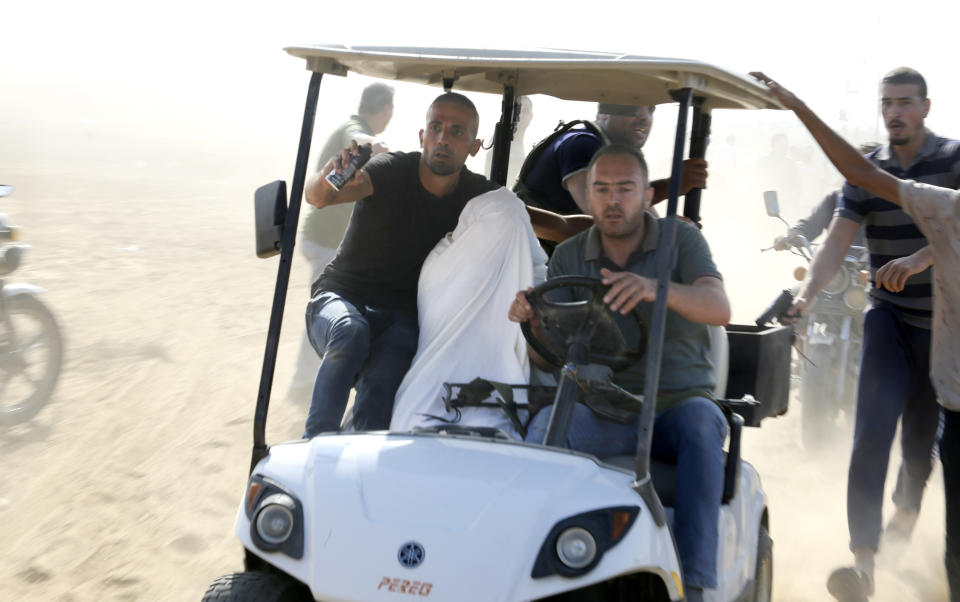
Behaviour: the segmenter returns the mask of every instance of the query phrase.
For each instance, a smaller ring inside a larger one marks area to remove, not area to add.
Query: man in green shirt
[[[722,448],[728,426],[720,407],[711,399],[715,381],[710,355],[708,325],[726,325],[731,314],[721,277],[713,262],[707,244],[696,227],[683,222],[677,223],[676,262],[670,280],[657,410],[651,456],[678,463],[674,528],[688,601],[703,600],[703,590],[717,587],[716,557],[719,507],[722,495],[724,458]],[[629,314],[636,308],[649,322],[656,293],[656,254],[660,229],[665,221],[647,213],[653,194],[641,152],[622,145],[610,145],[596,152],[587,170],[587,196],[596,225],[557,246],[549,265],[548,276],[577,275],[598,278],[611,287],[603,299],[610,306],[627,341],[637,343],[640,328]],[[595,415],[586,405],[578,404],[574,409],[566,444],[570,448],[604,457],[635,453],[639,417],[627,425]],[[615,375],[613,381],[631,393],[640,394],[643,390],[645,362],[641,361]],[[532,320],[533,329],[539,327],[523,290],[510,307],[509,318],[517,323]],[[527,441],[543,441],[551,411],[537,413],[528,427]]]

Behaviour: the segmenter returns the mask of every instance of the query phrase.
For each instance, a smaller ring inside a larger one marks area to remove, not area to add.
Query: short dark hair
[[[446,92],[434,99],[430,106],[432,106],[438,103],[449,103],[458,105],[467,109],[471,112],[477,123],[477,127],[479,128],[479,114],[477,109],[473,102],[470,99],[463,95],[455,92]],[[474,132],[475,137],[478,132]]]
[[[655,110],[656,105],[624,105],[608,103],[598,103],[597,110],[597,116],[604,114],[618,116],[636,116],[638,110],[645,106],[649,106],[651,113]]]
[[[474,104],[470,99],[463,95],[455,92],[446,92],[435,98],[431,105],[443,102],[451,103],[459,105],[468,109],[478,117],[480,116]]]
[[[894,85],[905,84],[914,84],[918,86],[920,99],[927,99],[927,87],[924,77],[917,71],[908,67],[899,67],[887,73],[881,80],[881,85],[890,84]]]
[[[394,88],[384,83],[377,82],[370,85],[363,89],[358,109],[358,113],[362,115],[372,115],[377,113],[387,106],[392,106],[393,102]]]
[[[626,145],[617,143],[613,143],[605,146],[598,150],[593,156],[588,166],[588,174],[600,158],[607,156],[631,156],[637,160],[641,168],[645,184],[649,185],[648,167],[641,151]]]

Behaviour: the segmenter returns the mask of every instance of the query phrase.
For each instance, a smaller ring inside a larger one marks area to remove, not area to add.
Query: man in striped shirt
[[[932,467],[931,454],[939,413],[935,393],[929,378],[932,301],[932,250],[912,219],[899,206],[900,197],[888,195],[897,205],[847,182],[826,242],[817,254],[810,273],[795,302],[793,312],[803,309],[833,275],[861,223],[865,224],[874,282],[871,292],[873,303],[865,319],[862,357],[853,451],[848,477],[848,521],[857,571],[839,569],[828,582],[832,594],[850,593],[849,577],[862,581],[862,595],[872,594],[874,560],[881,534],[883,489],[891,446],[901,414],[903,461],[893,499],[897,508],[886,530],[887,541],[909,537],[919,510],[923,489]],[[933,135],[923,125],[930,106],[923,77],[912,69],[900,68],[888,73],[882,81],[882,112],[891,142],[867,156],[874,164],[894,177],[950,189],[960,188],[960,143]],[[804,117],[802,105],[790,106],[791,98],[778,93],[785,105]],[[758,74],[777,94],[776,83]],[[855,595],[841,599],[863,599]]]

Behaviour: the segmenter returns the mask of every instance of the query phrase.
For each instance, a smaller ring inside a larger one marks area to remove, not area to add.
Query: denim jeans
[[[295,371],[291,378],[290,389],[295,392],[299,389],[305,389],[314,385],[320,362],[319,358],[311,343],[307,328],[305,327],[302,335],[297,357]],[[336,254],[336,250],[319,245],[305,237],[301,236],[298,242],[297,247],[310,266],[310,279],[307,285],[307,296],[309,296],[314,282],[319,278],[327,264]],[[287,400],[298,403],[307,403],[306,394],[302,399],[291,398]]]
[[[341,295],[328,291],[318,293],[308,304],[306,313],[307,329],[312,346],[322,358],[316,379],[304,434],[306,438],[325,432],[338,430],[344,413],[351,387],[356,387],[353,417],[356,430],[388,429],[396,392],[416,352],[419,331],[416,313],[411,311],[379,308],[352,303]]]
[[[930,331],[906,324],[897,309],[886,303],[876,303],[865,316],[853,446],[848,474],[847,512],[851,549],[864,547],[878,550],[882,527],[882,503],[890,453],[899,419],[901,423],[902,462],[893,496],[894,504],[905,509],[919,511],[924,489],[932,468],[932,450],[937,430],[940,410],[929,375]]]
[[[942,463],[946,501],[946,542],[945,559],[951,602],[960,602],[960,411],[943,410],[944,428],[940,446],[940,457]]]
[[[686,586],[714,589],[717,585],[718,522],[724,478],[724,454],[722,448],[727,432],[727,421],[717,403],[700,397],[692,397],[656,415],[650,455],[656,459],[677,464],[673,531],[681,561]],[[568,448],[589,453],[601,458],[636,453],[639,417],[631,424],[626,425],[599,417],[583,404],[576,404],[566,442]],[[544,440],[552,406],[540,411],[529,424],[526,441],[539,443]]]

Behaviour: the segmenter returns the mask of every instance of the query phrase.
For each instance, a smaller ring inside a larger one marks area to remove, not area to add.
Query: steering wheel
[[[576,339],[587,343],[587,362],[605,365],[617,372],[635,363],[643,356],[647,343],[647,329],[644,319],[636,307],[630,314],[636,321],[640,330],[640,341],[636,350],[630,348],[614,318],[614,313],[604,304],[603,297],[609,288],[598,279],[581,276],[563,276],[548,280],[527,293],[527,298],[541,324],[542,341],[533,332],[528,321],[521,324],[521,331],[533,350],[555,367],[562,367],[568,346]],[[545,295],[551,291],[575,288],[587,289],[592,297],[587,301],[564,302],[549,301]]]

